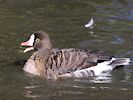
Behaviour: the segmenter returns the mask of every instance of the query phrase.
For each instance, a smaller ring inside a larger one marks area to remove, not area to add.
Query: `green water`
[[[111,53],[116,56],[121,57],[129,57],[133,58],[133,47],[132,43],[133,39],[133,1],[131,0],[50,0],[0,0],[0,100],[60,100],[64,99],[65,100],[132,100],[133,96],[133,66],[126,66],[122,68],[115,69],[110,76],[106,77],[101,77],[98,79],[93,78],[91,79],[67,79],[55,81],[42,79],[37,77],[33,77],[28,75],[24,73],[22,69],[24,60],[28,59],[31,53],[25,54],[21,51],[25,48],[20,47],[20,43],[26,40],[29,35],[35,31],[40,31],[38,30],[46,31],[50,36],[52,40],[53,47],[60,48],[65,48],[72,47],[76,48],[93,49],[98,49],[105,50]],[[83,26],[88,22],[88,21],[92,16],[95,20],[95,24],[93,29],[88,29]]]

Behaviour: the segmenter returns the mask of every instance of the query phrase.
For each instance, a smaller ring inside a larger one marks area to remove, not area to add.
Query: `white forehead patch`
[[[35,37],[35,35],[33,33],[30,37],[29,41],[28,39],[28,44],[31,46],[33,46],[34,41]]]

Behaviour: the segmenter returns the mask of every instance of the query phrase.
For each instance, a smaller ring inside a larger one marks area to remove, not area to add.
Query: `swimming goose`
[[[39,31],[32,34],[27,42],[22,42],[21,45],[27,47],[24,51],[24,53],[33,50],[35,51],[32,55],[27,61],[24,66],[23,70],[29,73],[39,76],[51,79],[66,78],[70,77],[77,78],[90,77],[94,76],[98,76],[105,72],[113,70],[116,66],[127,65],[129,64],[130,60],[129,58],[116,58],[102,51],[94,50],[84,50],[72,48],[64,49],[56,49],[52,48],[52,45],[49,37],[45,32]]]

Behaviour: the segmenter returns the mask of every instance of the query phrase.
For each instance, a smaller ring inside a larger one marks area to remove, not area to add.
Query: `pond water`
[[[47,32],[50,36],[52,40],[54,47],[59,48],[66,48],[70,47],[88,49],[98,49],[105,50],[109,52],[118,57],[128,57],[133,58],[133,47],[132,43],[133,39],[133,0],[0,0],[0,64],[0,100],[63,100],[126,100],[132,100],[133,96],[133,65],[118,68],[111,72],[109,76],[106,76],[89,79],[68,79],[53,81],[31,76],[25,74],[22,69],[24,60],[28,59],[31,53],[24,54],[22,51],[23,49],[20,45],[21,42],[26,40],[27,38],[32,32],[41,30]],[[88,29],[83,26],[88,22],[92,16],[95,20],[95,24],[92,29]]]

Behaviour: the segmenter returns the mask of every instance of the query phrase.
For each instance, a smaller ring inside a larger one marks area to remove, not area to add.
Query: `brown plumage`
[[[43,77],[56,79],[60,77],[78,77],[78,78],[82,77],[95,76],[95,72],[94,70],[90,70],[87,68],[96,66],[99,63],[105,61],[109,61],[113,58],[109,54],[105,54],[105,52],[96,50],[83,50],[71,48],[67,49],[53,49],[52,46],[49,36],[44,32],[40,31],[35,33],[33,33],[28,42],[24,42],[20,45],[25,46],[31,46],[27,48],[26,47],[25,52],[26,52],[32,49],[34,49],[35,51],[32,55],[28,60],[25,65],[23,69],[27,72]],[[31,42],[29,41],[34,40]],[[29,49],[30,47],[31,49]],[[85,71],[82,71],[83,70]]]

